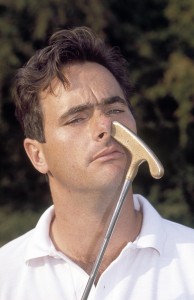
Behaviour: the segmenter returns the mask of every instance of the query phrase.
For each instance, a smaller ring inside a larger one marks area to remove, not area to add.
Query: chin
[[[110,170],[110,171],[105,172],[99,177],[98,178],[98,184],[100,184],[103,188],[103,186],[106,187],[113,189],[117,189],[123,182],[125,177],[125,175],[123,171],[121,173],[121,171],[119,172],[114,170]]]

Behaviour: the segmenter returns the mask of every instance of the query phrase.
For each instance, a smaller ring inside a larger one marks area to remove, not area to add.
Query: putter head
[[[128,170],[126,177],[126,179],[133,181],[138,171],[139,165],[145,161],[147,161],[151,175],[155,178],[158,179],[162,177],[164,173],[164,171],[163,167],[161,163],[149,147],[135,134],[130,130],[118,122],[114,121],[112,124],[112,134],[111,132],[112,137],[126,148],[131,154],[131,163]]]

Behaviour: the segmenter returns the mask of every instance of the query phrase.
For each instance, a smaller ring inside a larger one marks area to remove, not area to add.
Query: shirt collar
[[[56,251],[54,246],[50,238],[49,232],[50,230],[50,226],[52,219],[54,215],[54,206],[52,205],[46,210],[40,218],[37,224],[32,233],[32,235],[27,248],[26,259],[26,261],[40,257],[49,256],[54,256],[54,255]]]
[[[142,210],[143,214],[143,218],[142,227],[140,233],[138,237],[133,244],[138,248],[153,248],[157,250],[161,254],[163,249],[166,236],[164,229],[162,224],[163,220],[156,210],[153,207],[145,198],[140,195],[134,195],[134,206],[136,210]],[[51,221],[54,215],[54,207],[52,204],[43,214],[39,220],[32,234],[31,240],[29,242],[26,255],[26,261],[40,257],[48,256],[52,256],[57,257],[59,253],[57,251],[54,246],[52,242],[49,234]]]
[[[160,254],[162,254],[166,237],[166,233],[164,229],[163,223],[163,219],[158,213],[155,209],[145,198],[140,195],[134,195],[134,206],[136,210],[142,210],[143,216],[142,227],[139,235],[135,242],[137,247],[140,248],[152,248],[156,249],[159,253]]]

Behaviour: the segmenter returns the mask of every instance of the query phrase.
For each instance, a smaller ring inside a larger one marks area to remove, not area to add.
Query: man
[[[0,278],[0,300],[50,299],[65,300],[81,299],[90,273],[100,248],[114,209],[118,200],[125,176],[130,163],[130,154],[111,137],[111,123],[116,120],[136,132],[136,126],[130,103],[130,89],[125,61],[116,50],[108,47],[88,29],[82,27],[71,30],[61,30],[53,35],[48,46],[35,54],[23,68],[18,71],[15,81],[15,93],[16,113],[25,133],[24,147],[34,167],[43,174],[47,174],[54,206],[50,207],[41,217],[36,228],[4,246],[0,252],[1,273]],[[181,225],[162,219],[146,199],[139,195],[134,195],[130,188],[119,218],[88,299],[109,300],[143,299],[162,300],[194,299],[194,286],[193,282],[194,270],[194,231]]]

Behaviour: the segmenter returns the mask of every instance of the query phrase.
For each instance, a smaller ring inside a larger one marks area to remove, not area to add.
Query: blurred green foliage
[[[30,164],[23,150],[23,135],[14,116],[14,109],[11,99],[11,90],[12,80],[15,70],[28,60],[35,50],[45,45],[50,35],[59,28],[68,28],[80,25],[89,26],[106,39],[109,44],[119,46],[122,52],[128,61],[134,90],[132,101],[136,111],[139,135],[146,141],[163,162],[165,170],[165,176],[160,181],[156,181],[151,178],[146,166],[142,166],[134,184],[134,190],[148,197],[163,216],[190,226],[194,227],[194,86],[193,82],[194,74],[194,0],[125,0],[121,1],[113,0],[14,0],[0,0],[0,91],[0,136],[1,140],[0,157],[1,170],[0,175],[0,245],[24,232],[33,226],[44,208],[50,205],[51,201],[46,179],[37,173]]]
[[[0,228],[1,226],[0,235],[0,245],[3,245],[6,241],[11,240],[18,236],[23,234],[27,231],[31,229],[35,226],[39,217],[41,211],[37,212],[30,210],[25,210],[24,212],[20,211],[17,210],[13,212],[11,208],[7,207],[5,207],[1,209],[0,214]]]

